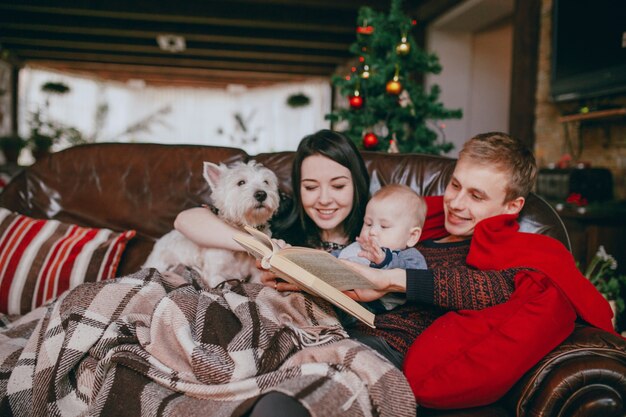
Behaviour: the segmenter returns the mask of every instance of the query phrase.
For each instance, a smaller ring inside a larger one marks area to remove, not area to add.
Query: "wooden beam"
[[[272,60],[287,62],[291,61],[314,64],[329,65],[336,65],[345,61],[345,57],[296,53],[283,53],[264,51],[243,51],[230,49],[194,48],[187,48],[183,53],[173,54],[162,51],[155,42],[154,45],[122,44],[117,44],[61,40],[14,38],[0,35],[0,42],[10,48],[15,48],[19,51],[19,46],[38,47],[66,50],[87,51],[91,53],[99,51],[124,54],[124,53],[159,54],[173,58],[186,57],[202,57],[259,60],[263,61]]]
[[[386,10],[389,8],[389,0],[305,0],[239,0],[240,3],[283,5],[292,5],[296,4],[313,8],[336,9],[357,9],[362,6],[368,6],[375,9]]]
[[[266,80],[272,82],[284,80],[299,80],[311,78],[320,78],[315,76],[306,76],[298,74],[281,74],[269,72],[262,72],[239,70],[229,70],[206,68],[174,67],[168,67],[152,65],[113,64],[107,63],[55,61],[55,60],[38,59],[30,61],[29,66],[40,66],[80,70],[83,71],[94,71],[98,70],[107,73],[113,73],[118,72],[132,74],[158,74],[165,75],[170,74],[178,77],[182,76],[197,77],[219,77],[224,78],[228,77]]]
[[[283,6],[272,11],[262,5],[255,8],[250,5],[247,6],[245,15],[253,15],[255,18],[241,18],[241,8],[234,7],[233,2],[205,1],[194,2],[193,6],[202,10],[190,10],[183,14],[184,10],[178,3],[162,2],[154,2],[150,11],[125,0],[112,0],[103,4],[107,6],[100,9],[74,7],[75,1],[57,1],[51,7],[48,2],[43,1],[39,4],[26,4],[0,3],[0,10],[21,11],[78,17],[96,17],[182,24],[192,24],[258,28],[267,28],[275,30],[314,31],[320,31],[332,33],[354,33],[354,25],[347,25],[340,23],[341,19],[347,20],[337,12],[333,14],[317,13],[310,9],[303,13],[300,7],[288,10]],[[348,18],[352,17],[351,13]]]
[[[352,42],[332,41],[323,41],[303,39],[283,38],[278,36],[270,37],[260,37],[194,33],[187,30],[177,30],[176,34],[182,36],[189,42],[216,43],[238,45],[254,45],[308,49],[347,51]],[[85,36],[83,35],[129,39],[146,39],[155,40],[157,35],[163,31],[151,30],[143,30],[120,28],[101,28],[90,26],[76,26],[48,24],[14,23],[0,22],[4,33],[8,34],[12,31],[20,31],[41,32],[31,35],[38,38],[44,37],[48,34],[67,34]]]
[[[257,72],[273,72],[281,74],[287,74],[291,73],[315,76],[328,76],[333,72],[333,67],[323,67],[312,65],[300,65],[285,63],[263,62],[256,63],[246,62],[230,62],[222,60],[217,61],[185,58],[179,59],[174,59],[161,57],[129,56],[106,54],[98,54],[78,52],[64,52],[29,49],[23,49],[20,56],[25,61],[45,59],[51,61],[79,61],[97,63],[107,63],[141,65],[158,65],[170,67],[181,67],[228,70],[243,70]]]
[[[148,85],[171,86],[194,86],[210,88],[222,88],[229,84],[241,84],[249,87],[264,86],[288,82],[302,82],[313,79],[323,79],[327,81],[327,77],[315,77],[289,74],[259,73],[247,71],[231,71],[190,68],[166,68],[155,66],[141,66],[74,62],[70,63],[55,61],[37,60],[31,62],[28,67],[49,70],[54,70],[81,75],[90,78],[96,78],[117,81],[124,83],[137,79],[145,81]]]
[[[535,123],[536,93],[537,82],[541,0],[516,0],[515,5],[513,27],[513,53],[510,106],[509,117],[509,131],[512,136],[517,138],[532,149],[534,147],[535,139],[534,127]]]

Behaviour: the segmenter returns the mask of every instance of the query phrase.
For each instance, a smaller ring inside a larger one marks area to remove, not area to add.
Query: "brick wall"
[[[619,199],[626,199],[626,117],[585,123],[578,129],[572,124],[565,126],[557,121],[560,115],[574,112],[581,106],[588,103],[582,101],[555,104],[551,102],[549,94],[551,43],[551,29],[552,0],[542,0],[541,23],[537,85],[537,99],[535,133],[535,152],[540,166],[544,167],[551,163],[558,161],[563,154],[570,153],[580,161],[589,163],[593,166],[609,168],[613,173],[615,188],[615,196]],[[599,104],[620,104],[626,107],[626,94],[602,99],[595,101]],[[564,130],[569,129],[569,136]]]

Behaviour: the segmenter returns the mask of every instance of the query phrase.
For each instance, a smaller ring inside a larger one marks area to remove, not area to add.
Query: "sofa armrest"
[[[527,373],[506,396],[514,415],[523,416],[583,416],[596,415],[606,417],[626,415],[626,341],[617,336],[586,325],[577,325],[573,333],[563,342]]]

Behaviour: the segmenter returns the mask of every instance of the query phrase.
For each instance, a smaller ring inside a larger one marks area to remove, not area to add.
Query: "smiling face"
[[[473,234],[477,223],[484,219],[502,214],[514,214],[520,211],[524,203],[524,197],[518,197],[505,203],[506,187],[509,181],[510,174],[494,167],[478,163],[474,161],[461,158],[457,163],[451,180],[446,189],[444,195],[445,227],[451,236],[446,240],[460,240],[470,238]]]
[[[321,238],[326,241],[330,241],[338,243],[345,243],[347,239],[344,230],[343,223],[353,208],[354,189],[352,177],[349,169],[322,155],[312,155],[303,160],[301,168],[300,190],[302,206],[305,212],[321,231]]]

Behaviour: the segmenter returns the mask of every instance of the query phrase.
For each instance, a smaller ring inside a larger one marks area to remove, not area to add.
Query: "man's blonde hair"
[[[427,210],[427,206],[424,199],[408,186],[400,184],[390,184],[383,187],[374,193],[370,201],[380,201],[388,199],[393,199],[394,203],[406,207],[407,213],[414,221],[413,223],[413,227],[423,227],[425,221]]]
[[[494,166],[499,170],[509,174],[510,178],[505,188],[505,203],[520,197],[526,198],[533,188],[537,172],[536,162],[532,151],[521,142],[502,132],[489,132],[475,136],[465,143],[459,154],[459,160],[468,160],[481,165]]]

